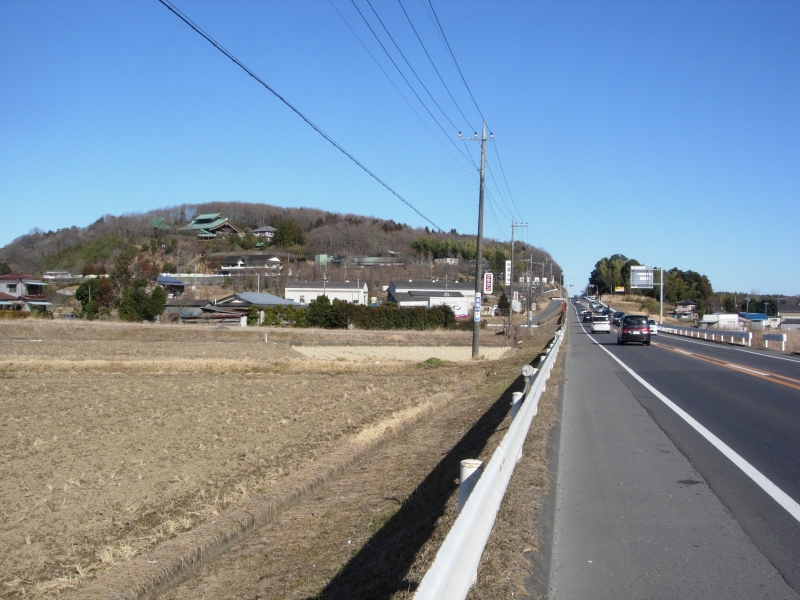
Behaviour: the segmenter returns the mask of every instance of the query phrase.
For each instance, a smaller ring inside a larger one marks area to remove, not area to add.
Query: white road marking
[[[664,340],[672,340],[702,345],[704,346],[747,353],[762,357],[790,362],[797,364],[800,364],[800,360],[790,358],[782,356],[776,356],[746,349],[730,345],[713,345],[716,343],[710,340],[706,341],[693,340],[682,336],[678,336],[673,334],[665,335]]]
[[[734,368],[754,374],[763,376],[770,377],[771,375],[767,373],[750,369],[734,363],[726,363],[726,365]]]
[[[675,348],[675,351],[689,356],[693,356],[693,353]]]
[[[661,393],[597,341],[590,337],[593,343],[597,345],[639,382],[679,416],[688,424],[714,446],[793,517],[800,522],[800,504],[793,499],[720,439],[690,415]]]

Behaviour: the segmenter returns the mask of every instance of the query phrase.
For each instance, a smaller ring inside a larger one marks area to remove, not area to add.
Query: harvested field
[[[468,351],[470,332],[363,332],[249,328],[215,329],[196,327],[59,322],[30,319],[0,323],[0,407],[0,497],[6,517],[0,527],[0,596],[52,598],[221,514],[226,509],[287,485],[299,474],[311,472],[333,452],[356,454],[368,439],[447,404],[458,395],[468,396],[497,367],[491,362],[417,364],[430,357],[454,360],[437,354],[436,349],[458,344]],[[422,346],[420,361],[311,360],[297,351],[335,344],[382,353],[388,345],[395,358],[405,345]],[[506,351],[507,339],[487,333],[481,342],[485,351]],[[514,353],[513,367],[523,359]]]
[[[424,346],[407,346],[403,347],[349,346],[345,347],[335,346],[294,346],[293,349],[310,358],[320,360],[336,360],[341,359],[355,361],[375,360],[386,361],[420,362],[430,358],[453,362],[462,362],[471,360],[472,351],[471,347],[440,346],[436,347]],[[490,347],[481,349],[481,358],[487,360],[497,360],[509,351],[509,347]]]

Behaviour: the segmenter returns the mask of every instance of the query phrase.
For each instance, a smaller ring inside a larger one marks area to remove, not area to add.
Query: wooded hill
[[[36,274],[48,270],[64,269],[76,273],[100,273],[110,271],[120,254],[135,255],[130,265],[146,275],[162,271],[187,271],[196,265],[199,257],[219,252],[244,252],[256,250],[259,241],[251,231],[267,224],[278,229],[276,244],[264,250],[288,252],[297,257],[313,259],[314,254],[350,257],[363,256],[400,256],[410,263],[427,263],[437,258],[454,257],[465,261],[474,260],[476,252],[475,236],[463,235],[454,230],[446,234],[378,218],[329,212],[312,208],[286,208],[269,205],[234,202],[213,202],[200,204],[188,204],[141,213],[131,213],[120,216],[105,215],[87,227],[73,227],[47,232],[36,229],[0,249],[0,261],[11,270]],[[241,237],[235,235],[208,241],[199,241],[194,233],[179,232],[196,214],[220,213],[246,233]],[[484,254],[496,274],[504,270],[504,260],[510,257],[510,244],[486,239]],[[517,258],[552,261],[549,253],[539,248],[516,243]],[[161,217],[169,229],[151,229],[152,219]],[[553,274],[560,277],[560,267],[554,263]],[[514,268],[521,273],[525,268],[520,261]]]

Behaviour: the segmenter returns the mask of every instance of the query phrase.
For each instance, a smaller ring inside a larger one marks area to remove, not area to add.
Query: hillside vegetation
[[[329,212],[312,208],[286,208],[268,205],[236,202],[214,202],[201,204],[188,204],[141,213],[130,213],[119,216],[105,215],[87,227],[73,227],[52,231],[33,230],[0,249],[0,263],[6,264],[10,270],[35,274],[48,270],[63,269],[78,273],[110,273],[121,255],[129,259],[134,273],[149,277],[159,272],[185,272],[196,268],[200,272],[207,268],[213,271],[213,260],[206,266],[204,257],[221,252],[246,252],[262,249],[255,245],[261,241],[250,232],[268,224],[278,230],[273,247],[263,249],[287,253],[299,258],[322,254],[347,257],[364,256],[401,256],[409,263],[429,263],[432,259],[450,257],[473,261],[476,253],[476,236],[459,234],[454,228],[449,233],[435,232],[379,218]],[[245,232],[244,236],[232,236],[201,242],[193,234],[187,235],[178,230],[196,215],[204,213],[220,213]],[[510,257],[510,245],[486,239],[485,255],[495,273],[503,272],[506,259]],[[523,253],[535,261],[553,261],[547,251],[517,243],[518,257]],[[155,230],[150,227],[151,220],[160,217],[169,229]],[[560,268],[554,263],[554,275],[560,276]],[[521,273],[524,266],[521,262],[514,266]]]

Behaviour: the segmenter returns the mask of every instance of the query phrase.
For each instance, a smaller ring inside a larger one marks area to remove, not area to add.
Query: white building
[[[284,297],[301,305],[306,306],[318,297],[325,294],[331,302],[336,299],[353,304],[360,304],[367,305],[369,301],[367,282],[355,281],[321,281],[305,282],[295,281],[287,282]]]
[[[475,293],[475,284],[471,282],[456,283],[445,281],[403,281],[399,280],[391,282],[387,290],[389,302],[394,302],[400,307],[423,306],[427,308],[443,304],[450,306],[456,317],[465,318],[469,316],[474,309]]]
[[[704,315],[699,324],[701,328],[728,330],[740,330],[739,319],[739,315],[735,313],[716,313]]]

